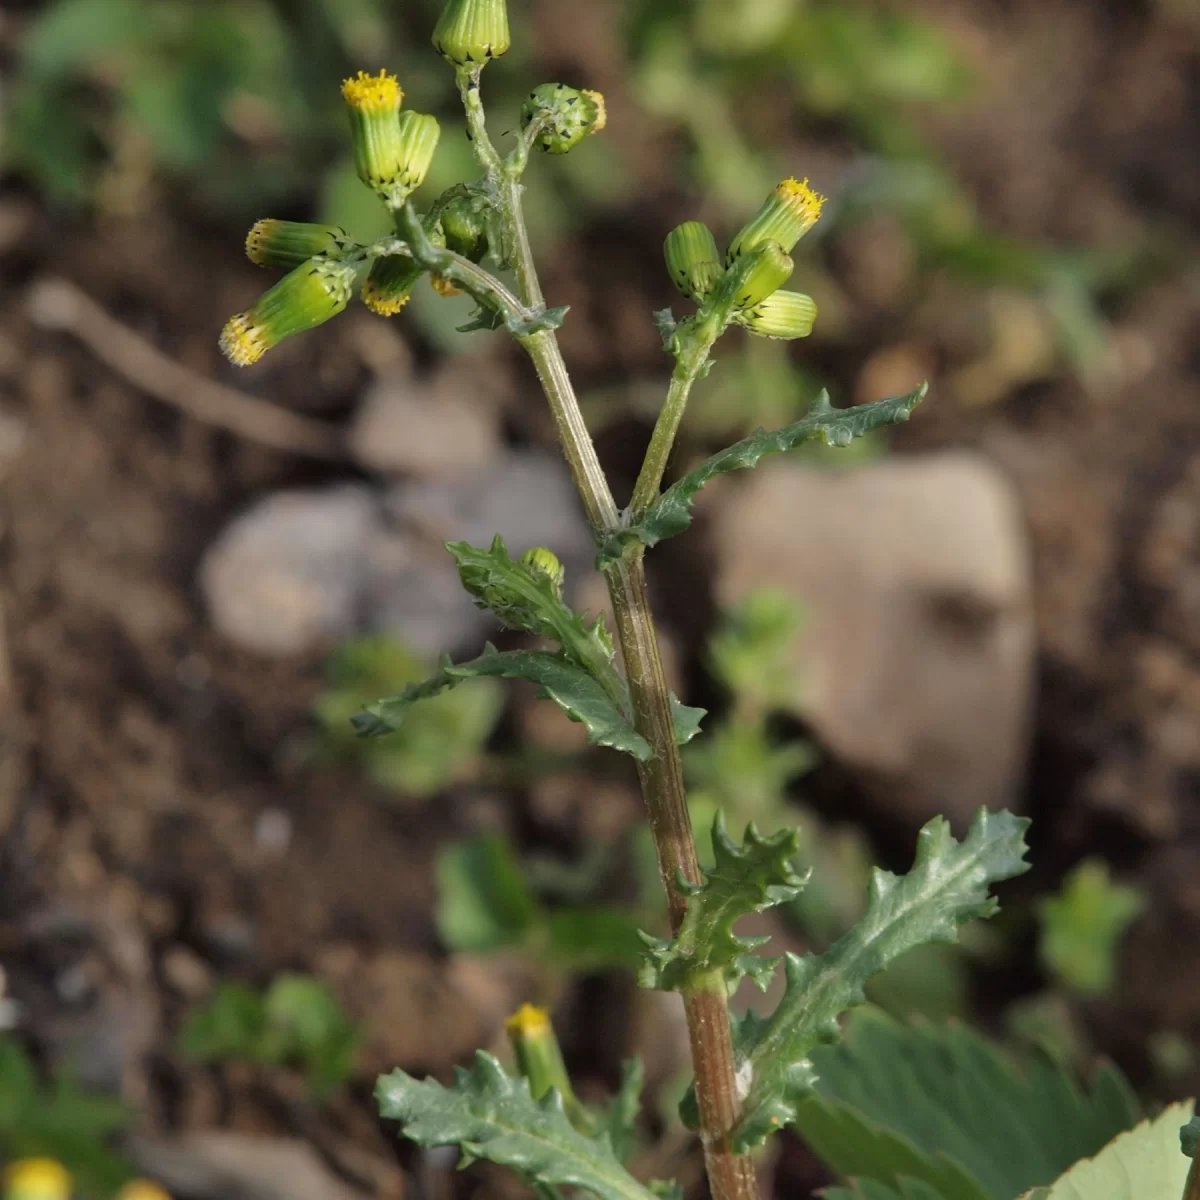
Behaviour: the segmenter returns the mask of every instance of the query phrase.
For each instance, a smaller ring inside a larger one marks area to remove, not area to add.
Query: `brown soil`
[[[70,338],[33,327],[24,290],[36,277],[64,275],[182,364],[227,379],[212,333],[257,285],[228,232],[188,229],[160,215],[151,226],[62,227],[16,192],[0,206],[0,402],[27,422],[26,445],[0,478],[0,954],[42,1051],[76,1055],[85,1077],[142,1105],[145,1131],[224,1127],[301,1133],[351,1182],[394,1196],[402,1187],[390,1138],[379,1132],[368,1097],[372,1073],[390,1066],[443,1073],[476,1045],[494,1043],[505,1007],[522,992],[521,966],[482,968],[451,961],[438,944],[432,918],[431,848],[472,821],[472,798],[397,810],[355,772],[311,765],[303,751],[321,660],[269,662],[234,650],[209,629],[192,581],[201,551],[233,511],[271,488],[354,473],[262,449],[188,419],[133,388]],[[897,439],[900,450],[976,443],[1013,474],[1028,512],[1036,555],[1041,664],[1036,750],[1027,779],[1040,887],[1085,852],[1102,851],[1150,892],[1152,904],[1131,939],[1119,992],[1089,1015],[1102,1045],[1145,1081],[1144,1035],[1164,1027],[1200,1040],[1200,964],[1184,950],[1200,942],[1200,298],[1193,255],[1200,212],[1200,35],[1164,5],[930,3],[922,5],[1003,82],[990,99],[932,129],[996,226],[1021,236],[1103,242],[1131,229],[1164,233],[1174,246],[1175,268],[1112,308],[1116,362],[1106,381],[1086,391],[1057,359],[983,408],[937,398]],[[334,983],[368,1039],[356,1088],[319,1117],[285,1074],[190,1068],[172,1047],[182,1013],[219,976],[265,980],[284,968],[311,971]],[[873,244],[849,236],[830,251],[845,279],[868,281],[850,300],[853,333],[818,350],[846,396],[926,362],[944,379],[973,357],[985,298],[940,273],[924,280],[919,303],[872,299]],[[570,258],[552,272],[551,289],[587,313],[645,310],[665,300],[645,279],[659,230],[679,215],[664,199],[586,233],[586,250],[607,256],[598,283]],[[280,350],[253,388],[327,421],[342,421],[371,373],[357,331],[363,313]],[[566,345],[603,382],[603,340],[618,339],[623,371],[660,371],[654,337],[581,317]],[[254,833],[265,811],[282,809],[294,827],[287,854],[272,853]],[[602,453],[625,471],[644,430],[629,423],[604,435]],[[777,1194],[796,1195],[806,1162],[789,1151]],[[700,538],[681,557],[681,578],[703,576]],[[579,1030],[566,1030],[595,1072],[610,1075]],[[1012,994],[1032,985],[1029,962],[998,986]],[[849,785],[833,771],[817,780],[816,798]],[[650,195],[666,196],[667,183],[643,160]],[[1006,104],[1005,91],[1037,90],[1039,103]],[[570,1011],[591,1012],[585,991]]]

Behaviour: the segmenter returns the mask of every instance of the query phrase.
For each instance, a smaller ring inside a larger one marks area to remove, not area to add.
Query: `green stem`
[[[631,514],[636,518],[658,498],[661,485],[682,417],[686,408],[692,385],[698,377],[707,359],[712,344],[710,340],[680,354],[673,372],[665,401],[657,419],[645,457],[635,485],[630,506]]]
[[[492,143],[486,128],[486,121],[480,93],[480,79],[482,68],[477,66],[461,66],[456,68],[456,80],[468,124],[468,134],[472,141],[475,154],[493,186],[498,182],[502,167],[502,161]]]
[[[1194,1158],[1188,1175],[1182,1200],[1200,1200],[1200,1157]]]
[[[605,572],[625,666],[635,728],[654,748],[654,758],[638,767],[673,930],[677,930],[686,911],[686,898],[676,883],[679,877],[696,884],[701,880],[664,670],[647,590],[642,554],[637,553],[612,564]],[[702,1144],[713,1200],[758,1200],[759,1192],[751,1158],[733,1153],[731,1140],[740,1112],[726,990],[719,973],[690,989],[684,1000],[696,1080]],[[620,515],[596,454],[553,330],[544,330],[519,339],[532,360],[549,403],[561,444],[598,543],[620,528]],[[523,303],[536,311],[545,305],[530,247],[521,204],[521,185],[513,173],[500,179],[500,203],[512,242],[514,267]],[[688,390],[711,346],[710,340],[677,397],[673,428],[659,440],[663,469]],[[656,491],[661,478],[661,468],[653,484]]]

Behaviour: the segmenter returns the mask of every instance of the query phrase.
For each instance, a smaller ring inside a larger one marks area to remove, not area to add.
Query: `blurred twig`
[[[204,423],[228,430],[242,438],[277,450],[327,461],[341,461],[348,457],[342,431],[328,424],[292,412],[205,378],[174,361],[108,313],[73,284],[61,279],[45,279],[34,285],[27,300],[32,319],[43,328],[68,331],[80,340],[100,359],[144,392]]]

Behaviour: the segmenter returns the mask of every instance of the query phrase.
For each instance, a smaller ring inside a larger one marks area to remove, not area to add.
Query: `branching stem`
[[[701,878],[662,660],[647,589],[641,551],[610,564],[605,570],[632,703],[634,727],[654,748],[654,758],[638,767],[673,930],[677,931],[686,910],[686,898],[677,886],[678,877],[697,884]],[[759,1200],[752,1159],[732,1153],[731,1136],[740,1112],[726,990],[718,972],[699,981],[683,995],[695,1072],[702,1141],[713,1200]],[[548,401],[560,441],[598,545],[620,529],[621,517],[598,459],[553,330],[544,329],[519,339],[531,358]],[[476,153],[494,191],[509,238],[521,302],[527,310],[541,311],[545,303],[530,247],[521,200],[520,170],[524,165],[524,155],[502,162],[487,136],[476,71],[459,70],[459,84]],[[691,354],[682,357],[653,437],[637,493],[648,504],[658,490],[692,382],[699,375],[715,337],[699,330]]]

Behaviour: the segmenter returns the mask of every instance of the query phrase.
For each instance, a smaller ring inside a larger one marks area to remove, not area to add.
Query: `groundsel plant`
[[[321,324],[345,309],[360,278],[362,301],[384,317],[398,313],[425,276],[438,292],[466,291],[478,305],[468,330],[507,330],[535,367],[597,545],[597,564],[609,587],[623,670],[604,620],[575,613],[563,600],[563,569],[551,549],[536,547],[514,556],[498,537],[488,547],[449,543],[466,591],[507,628],[534,635],[555,648],[500,651],[490,645],[468,662],[444,661],[433,677],[368,706],[353,722],[360,736],[377,737],[396,730],[417,702],[478,677],[524,678],[586,728],[589,740],[635,759],[656,848],[672,933],[648,937],[640,983],[681,994],[690,1035],[695,1080],[682,1111],[698,1132],[715,1200],[747,1200],[758,1195],[752,1154],[772,1133],[792,1124],[818,1078],[809,1052],[839,1036],[839,1014],[862,1002],[864,982],[904,952],[922,943],[954,941],[962,923],[997,910],[990,886],[1025,871],[1024,820],[981,810],[961,842],[939,818],[921,830],[913,868],[903,877],[876,870],[863,918],[824,954],[771,959],[759,953],[763,940],[734,933],[738,918],[795,899],[807,880],[793,865],[798,837],[788,830],[763,838],[752,825],[737,842],[718,815],[711,835],[716,863],[702,872],[688,815],[679,747],[697,735],[705,712],[682,704],[667,688],[643,568],[646,549],[689,526],[694,496],[708,480],[815,437],[839,447],[877,427],[906,420],[927,389],[839,411],[822,392],[805,418],[775,432],[757,431],[661,489],[664,475],[691,387],[708,371],[714,342],[732,329],[783,340],[808,336],[817,314],[811,297],[783,289],[793,270],[792,250],[819,219],[823,198],[804,181],[784,180],[721,253],[708,227],[689,220],[665,237],[666,271],[695,310],[678,320],[668,308],[653,316],[675,368],[628,507],[619,509],[596,455],[555,336],[567,309],[547,306],[533,261],[522,206],[522,178],[535,153],[569,153],[605,127],[605,104],[599,93],[555,82],[533,87],[522,107],[514,144],[498,148],[488,131],[480,85],[484,69],[511,44],[505,0],[449,0],[431,39],[455,73],[480,174],[420,206],[414,201],[440,140],[437,119],[404,107],[400,83],[386,72],[349,78],[343,86],[359,176],[392,213],[394,233],[366,246],[333,227],[264,219],[251,229],[246,249],[253,262],[289,272],[250,308],[227,322],[220,346],[233,363],[249,365],[286,337]],[[450,1087],[395,1071],[378,1082],[380,1110],[421,1146],[458,1144],[465,1161],[484,1157],[517,1170],[542,1198],[572,1187],[612,1200],[679,1194],[672,1183],[640,1182],[626,1169],[641,1077],[632,1069],[607,1115],[589,1112],[576,1100],[545,1014],[527,1008],[511,1022],[519,1075],[481,1051]],[[727,999],[746,976],[765,989],[782,966],[786,987],[772,1016],[731,1019]]]

